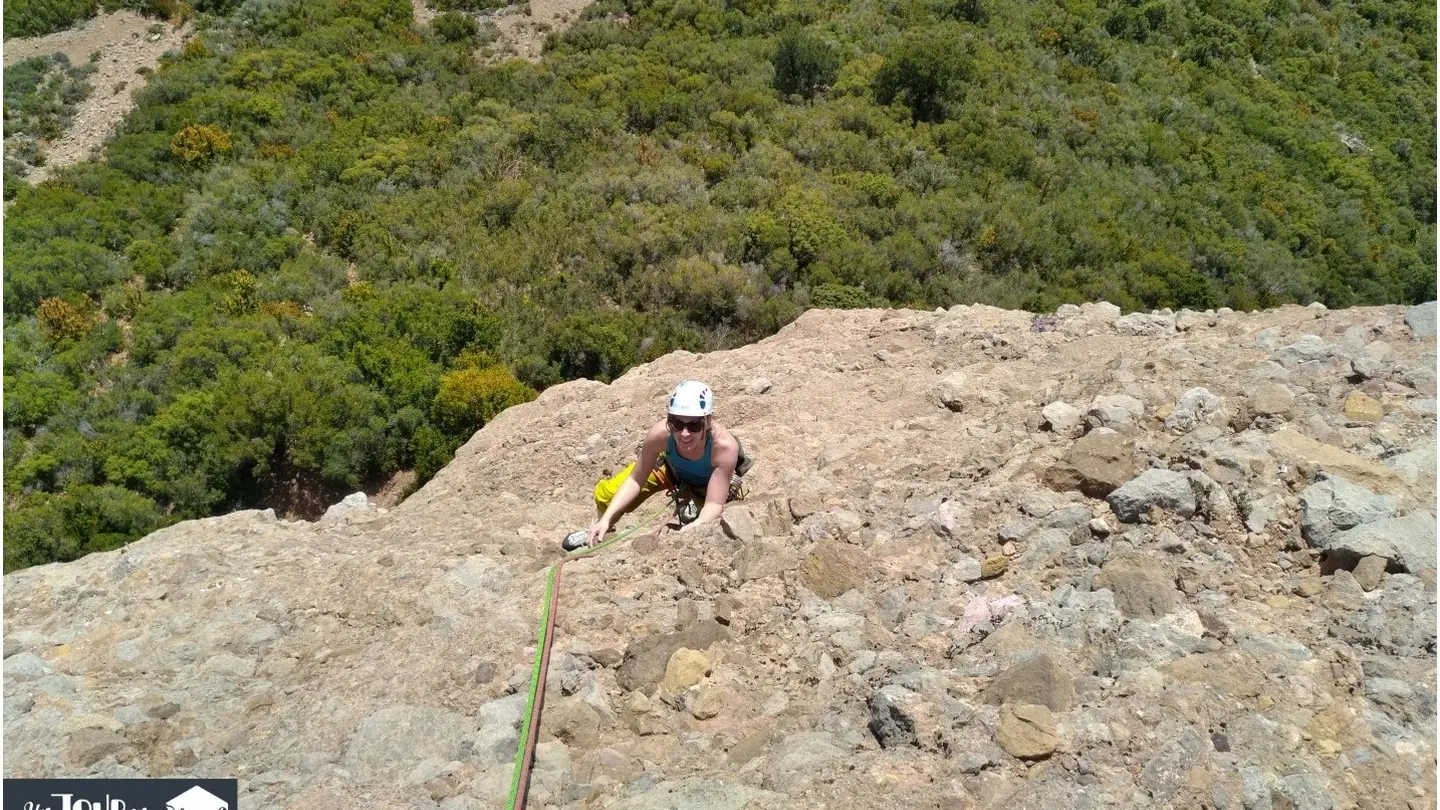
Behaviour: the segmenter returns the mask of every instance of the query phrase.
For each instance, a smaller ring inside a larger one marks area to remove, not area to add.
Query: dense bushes
[[[941,306],[974,301],[1036,310],[1102,297],[1126,307],[1258,307],[1293,301],[1348,305],[1435,297],[1435,140],[1434,67],[1435,8],[1415,2],[1257,7],[1231,0],[1203,4],[850,3],[803,9],[755,0],[603,0],[572,30],[550,36],[546,61],[477,64],[465,15],[492,4],[460,0],[426,32],[415,30],[406,0],[235,4],[233,22],[215,20],[199,46],[167,60],[99,164],[73,168],[36,189],[20,185],[5,220],[6,565],[69,558],[177,519],[284,501],[299,490],[339,495],[410,467],[427,480],[474,429],[542,387],[579,376],[608,380],[665,352],[729,347],[774,333],[806,307]],[[35,65],[13,75],[40,88]]]

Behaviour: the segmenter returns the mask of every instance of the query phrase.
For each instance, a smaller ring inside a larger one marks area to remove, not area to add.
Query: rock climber
[[[708,384],[690,379],[678,384],[669,398],[666,417],[652,425],[644,436],[637,459],[614,476],[598,481],[593,492],[598,516],[589,529],[569,533],[561,544],[567,552],[601,543],[617,518],[656,492],[666,490],[676,499],[677,517],[683,529],[718,520],[727,502],[744,497],[743,475],[751,466],[737,437],[713,419],[716,398]]]

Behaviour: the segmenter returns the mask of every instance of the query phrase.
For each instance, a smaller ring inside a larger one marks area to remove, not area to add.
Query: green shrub
[[[479,31],[479,26],[474,19],[464,13],[456,12],[446,12],[436,16],[432,22],[432,26],[437,35],[448,42],[467,42],[475,39]]]
[[[36,36],[62,30],[94,15],[98,7],[98,0],[11,0],[5,4],[3,18],[3,31],[5,39]]]

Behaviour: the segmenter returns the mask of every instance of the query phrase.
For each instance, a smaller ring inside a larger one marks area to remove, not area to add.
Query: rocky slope
[[[7,66],[23,59],[63,52],[74,65],[84,64],[94,54],[97,71],[89,77],[90,93],[79,105],[70,128],[57,141],[40,144],[47,161],[25,177],[29,183],[37,184],[50,178],[56,169],[90,159],[134,105],[135,93],[148,82],[148,70],[154,70],[164,52],[180,48],[193,33],[193,25],[175,27],[158,23],[129,10],[100,14],[70,29],[38,37],[6,40],[4,50],[4,62]]]
[[[488,424],[435,480],[393,511],[356,507],[308,524],[253,511],[173,526],[119,551],[5,577],[5,775],[237,775],[245,807],[484,808],[504,805],[547,566],[563,531],[588,522],[590,482],[625,462],[676,380],[697,376],[716,387],[720,412],[757,460],[748,502],[729,508],[724,525],[644,535],[567,568],[531,807],[682,808],[1080,807],[1413,808],[1435,807],[1435,304],[1422,307],[1127,315],[1102,303],[1041,315],[997,310],[811,312],[773,338],[736,351],[669,355],[606,385],[584,381],[559,386]]]

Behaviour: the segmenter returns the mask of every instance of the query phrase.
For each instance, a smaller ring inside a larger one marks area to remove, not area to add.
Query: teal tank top
[[[707,432],[704,454],[700,458],[693,460],[684,458],[678,451],[673,434],[668,439],[665,453],[667,464],[680,480],[680,482],[690,486],[703,488],[707,487],[713,470],[711,459],[713,434]]]

